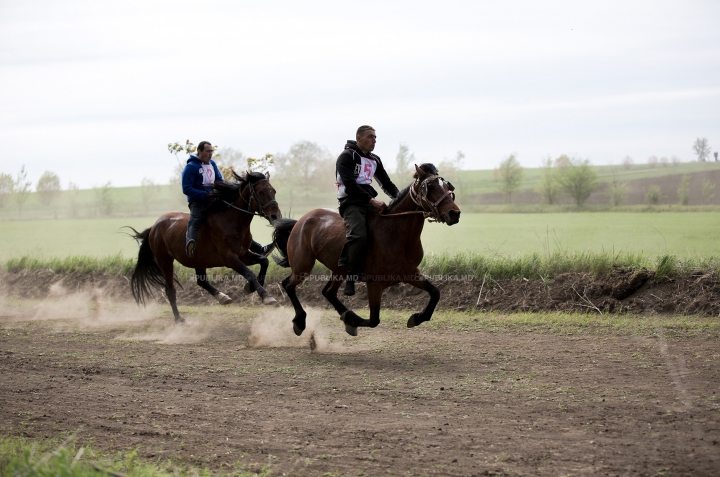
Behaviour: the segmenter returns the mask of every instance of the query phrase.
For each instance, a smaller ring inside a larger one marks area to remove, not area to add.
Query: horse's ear
[[[270,175],[269,171],[265,173],[265,176],[268,181],[269,181],[270,177]]]
[[[424,171],[417,166],[417,164],[413,165],[415,166],[416,173],[414,176],[415,179],[421,178],[423,174],[424,176]]]

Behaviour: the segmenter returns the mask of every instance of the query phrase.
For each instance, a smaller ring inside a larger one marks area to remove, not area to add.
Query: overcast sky
[[[114,186],[139,185],[144,176],[165,184],[177,159],[166,151],[168,142],[207,140],[255,156],[286,151],[299,140],[315,141],[336,155],[361,123],[377,128],[378,153],[392,170],[400,143],[406,143],[419,161],[439,162],[463,150],[467,169],[488,169],[513,152],[524,166],[537,167],[543,157],[566,153],[591,160],[595,164],[617,164],[627,155],[642,163],[651,155],[694,159],[691,147],[696,137],[707,137],[714,151],[720,148],[720,2],[714,1],[417,1],[125,1],[120,2],[0,0],[0,139],[4,148],[0,171],[15,174],[24,163],[33,182],[47,169],[59,174],[64,188],[70,180],[85,188],[111,181]]]

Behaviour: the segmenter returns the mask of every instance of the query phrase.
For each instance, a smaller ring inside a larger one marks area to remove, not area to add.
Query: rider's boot
[[[196,248],[198,233],[198,227],[189,225],[186,234],[186,255],[191,258],[194,257]]]
[[[261,255],[265,257],[273,251],[275,247],[275,243],[270,243],[264,246],[261,245],[253,240],[249,248],[254,253]]]

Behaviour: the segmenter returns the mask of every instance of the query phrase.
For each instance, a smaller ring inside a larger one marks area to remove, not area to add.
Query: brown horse
[[[311,211],[298,220],[282,219],[274,222],[274,242],[286,258],[277,262],[282,266],[291,267],[292,273],[282,283],[295,309],[293,328],[296,335],[301,335],[306,326],[306,315],[296,295],[296,288],[311,272],[317,259],[331,271],[332,275],[322,293],[340,315],[348,334],[355,336],[359,326],[376,327],[380,321],[381,298],[384,289],[401,281],[430,293],[430,301],[422,312],[413,314],[406,323],[409,328],[430,320],[440,296],[439,289],[430,283],[417,269],[424,255],[420,237],[426,217],[450,225],[458,223],[460,215],[459,207],[455,203],[452,185],[439,176],[436,167],[431,164],[416,165],[415,182],[399,193],[384,213],[374,214],[368,218],[369,240],[365,266],[367,287],[370,312],[369,320],[363,319],[347,308],[337,297],[337,292],[347,275],[347,270],[337,265],[345,239],[346,230],[343,219],[338,213],[327,209],[318,209]]]
[[[163,287],[171,306],[176,323],[184,322],[177,309],[173,267],[174,259],[187,268],[195,268],[197,284],[206,290],[222,304],[232,303],[232,299],[211,285],[206,274],[207,268],[224,266],[232,269],[244,277],[248,282],[245,286],[245,293],[257,292],[264,304],[275,304],[276,300],[267,293],[263,287],[269,259],[249,251],[252,238],[250,230],[250,223],[256,214],[271,222],[282,217],[275,195],[276,191],[269,182],[269,174],[248,171],[243,177],[232,172],[237,182],[216,182],[210,195],[212,201],[209,206],[207,219],[199,231],[198,246],[194,257],[188,257],[185,250],[188,213],[172,212],[161,216],[153,226],[141,232],[132,229],[140,246],[137,263],[130,282],[133,296],[138,304],[144,304],[146,297],[152,296],[152,287]],[[261,264],[259,278],[254,275],[247,265]]]

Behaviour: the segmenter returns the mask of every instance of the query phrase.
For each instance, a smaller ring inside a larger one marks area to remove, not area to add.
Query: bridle
[[[429,222],[443,222],[437,206],[448,196],[454,201],[455,200],[454,187],[451,183],[440,176],[436,174],[431,174],[421,181],[419,178],[415,180],[414,184],[410,187],[409,192],[410,196],[414,203],[423,209],[424,218],[429,218]],[[447,184],[447,189],[441,197],[434,202],[430,201],[428,197],[428,184],[437,178],[441,187],[443,183]],[[427,204],[430,210],[427,209],[423,203]],[[415,188],[419,188],[419,192],[416,192]]]
[[[229,207],[248,214],[262,216],[260,217],[268,218],[264,210],[268,207],[274,204],[279,204],[275,199],[269,200],[266,204],[262,205],[258,196],[255,190],[254,185],[260,182],[269,182],[269,180],[265,178],[252,182],[248,181],[248,186],[250,190],[250,196],[249,200],[244,198],[241,192],[240,196],[247,204],[248,209],[243,209],[232,204],[224,200],[222,202],[226,204]],[[253,201],[255,201],[259,210],[258,212],[250,210]]]

